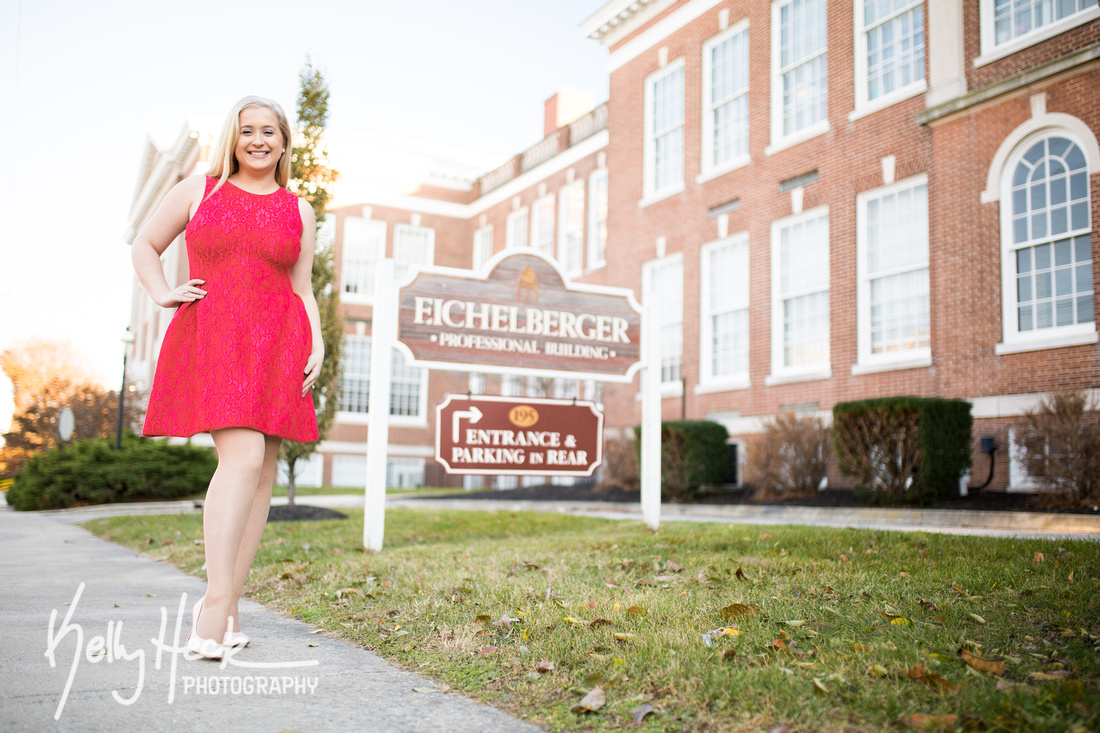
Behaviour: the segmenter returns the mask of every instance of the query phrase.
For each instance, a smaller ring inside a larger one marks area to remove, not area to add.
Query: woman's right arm
[[[167,247],[184,231],[191,216],[205,192],[205,176],[193,176],[175,185],[167,194],[152,217],[138,233],[132,244],[131,257],[136,273],[144,288],[157,305],[168,308],[200,299],[207,293],[197,286],[203,285],[204,280],[194,279],[182,286],[172,289],[166,279],[160,257]]]

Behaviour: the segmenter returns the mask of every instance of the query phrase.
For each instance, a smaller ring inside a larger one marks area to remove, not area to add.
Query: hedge
[[[695,495],[703,485],[721,483],[729,473],[728,431],[723,425],[710,421],[669,421],[662,423],[661,431],[662,461],[661,481],[663,501],[677,501],[687,499]],[[641,455],[641,427],[636,427],[635,432],[636,451]]]
[[[176,499],[203,491],[209,483],[218,462],[213,450],[189,445],[171,445],[165,441],[126,435],[120,451],[114,451],[114,439],[94,439],[75,442],[63,448],[59,447],[31,458],[17,474],[7,493],[7,503],[17,510],[57,509],[80,505],[151,500]]]
[[[840,471],[860,481],[859,489],[881,503],[909,503],[930,504],[947,497],[957,495],[959,482],[970,465],[972,427],[971,404],[964,400],[901,396],[839,403],[833,408],[833,433]]]

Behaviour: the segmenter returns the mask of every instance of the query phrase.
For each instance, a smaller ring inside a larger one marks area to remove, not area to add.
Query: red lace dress
[[[297,196],[284,189],[265,195],[252,194],[227,182],[210,197],[203,200],[185,231],[190,277],[204,279],[205,298],[180,305],[167,329],[159,355],[143,432],[147,436],[189,436],[219,428],[243,427],[301,442],[317,440],[318,434],[312,397],[301,392],[305,366],[313,345],[311,327],[302,300],[291,289],[290,270],[300,256],[302,225]],[[218,179],[207,177],[205,197],[213,189]]]

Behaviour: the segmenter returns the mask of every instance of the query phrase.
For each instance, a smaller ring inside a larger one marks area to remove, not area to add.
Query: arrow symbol
[[[460,418],[464,417],[468,418],[470,424],[477,424],[484,415],[476,406],[471,406],[469,410],[465,411],[454,411],[452,418],[452,441],[458,444],[460,433],[459,422]]]

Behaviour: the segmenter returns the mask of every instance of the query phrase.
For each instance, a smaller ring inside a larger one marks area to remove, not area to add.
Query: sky
[[[36,336],[71,342],[85,356],[91,376],[113,389],[122,378],[122,337],[129,320],[133,275],[124,235],[145,142],[149,133],[176,135],[189,118],[222,119],[233,102],[250,93],[274,98],[294,117],[298,72],[307,54],[325,71],[331,93],[329,128],[343,137],[359,134],[388,135],[462,149],[499,163],[542,139],[543,101],[564,87],[591,93],[598,103],[608,98],[607,49],[581,33],[578,26],[607,0],[333,0],[245,2],[235,0],[0,0],[0,182],[0,351]],[[11,387],[0,374],[0,424],[6,426],[5,401]]]

